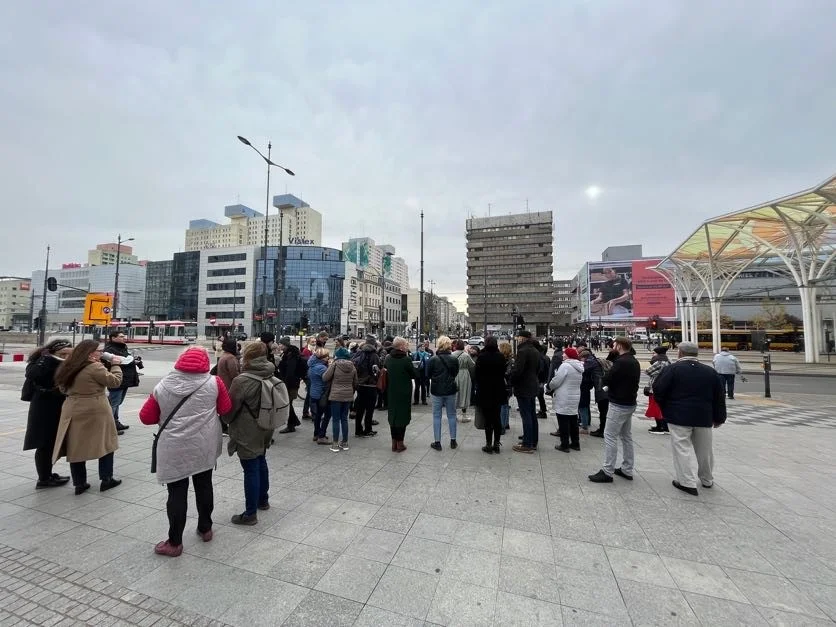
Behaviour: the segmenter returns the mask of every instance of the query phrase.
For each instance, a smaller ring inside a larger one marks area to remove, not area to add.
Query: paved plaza
[[[554,420],[540,421],[540,451],[533,456],[511,452],[521,428],[516,411],[501,456],[482,454],[483,434],[470,424],[459,424],[459,450],[431,451],[431,418],[427,407],[419,407],[407,432],[408,452],[391,453],[383,415],[378,438],[351,441],[351,451],[336,453],[312,443],[310,421],[295,434],[280,437],[269,453],[272,506],[254,527],[233,527],[228,519],[243,509],[242,472],[236,458],[222,457],[215,475],[215,537],[206,544],[194,533],[196,518],[189,519],[183,556],[174,559],[153,555],[153,544],[167,537],[166,492],[148,471],[153,428],[141,426],[136,416],[144,394],[130,393],[121,413],[130,426],[116,455],[116,474],[124,485],[102,495],[95,489],[75,497],[70,487],[36,491],[32,452],[21,452],[26,405],[19,401],[19,386],[12,375],[0,379],[0,625],[650,625],[833,625],[836,610],[836,407],[788,405],[742,395],[730,407],[729,422],[715,433],[716,485],[694,498],[674,489],[668,438],[648,434],[649,421],[634,420],[637,461],[636,481],[592,485],[586,476],[600,468],[602,440],[581,436],[582,452],[555,452]],[[63,460],[56,471],[69,475]]]

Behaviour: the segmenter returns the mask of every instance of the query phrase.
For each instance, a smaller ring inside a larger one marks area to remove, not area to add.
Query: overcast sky
[[[416,285],[419,265],[419,208],[426,212],[425,278],[436,280],[436,290],[463,305],[465,288],[464,220],[468,216],[526,211],[553,210],[555,215],[555,275],[567,279],[608,245],[643,242],[646,254],[669,253],[702,219],[812,186],[836,172],[836,44],[833,37],[836,2],[822,1],[496,1],[267,2],[74,1],[0,2],[0,47],[2,235],[0,274],[25,275],[42,266],[47,243],[59,262],[85,260],[87,249],[121,234],[136,237],[135,251],[141,258],[164,259],[181,249],[190,218],[222,219],[224,205],[238,202],[263,210],[265,175],[257,156],[236,141],[238,133],[263,146],[272,139],[275,160],[297,172],[297,177],[274,176],[272,193],[294,192],[323,213],[325,245],[337,247],[346,237],[365,236],[393,244],[409,264]],[[596,199],[586,193],[593,185],[601,190]]]

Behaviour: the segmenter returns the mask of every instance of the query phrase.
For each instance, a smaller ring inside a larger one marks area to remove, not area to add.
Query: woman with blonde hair
[[[436,353],[429,361],[427,368],[430,381],[430,392],[432,400],[433,414],[433,424],[435,440],[430,447],[438,451],[443,450],[440,442],[442,427],[441,422],[442,408],[446,409],[450,436],[450,448],[457,449],[456,430],[456,395],[458,389],[456,379],[459,369],[459,361],[451,354],[452,342],[448,336],[440,336],[436,343],[437,347]]]
[[[326,434],[331,415],[328,397],[328,387],[323,380],[323,376],[327,370],[329,363],[330,351],[324,347],[314,347],[313,353],[308,360],[308,388],[310,395],[310,406],[314,428],[313,441],[321,445],[330,445],[331,441],[327,438]]]
[[[55,375],[55,384],[67,397],[63,404],[53,452],[53,463],[60,457],[65,456],[70,465],[71,476],[76,495],[80,495],[91,487],[87,480],[86,461],[97,459],[100,479],[100,491],[104,492],[120,485],[121,481],[113,477],[114,452],[118,449],[118,437],[111,407],[106,393],[108,388],[118,388],[122,380],[121,357],[115,355],[111,358],[109,371],[101,362],[102,352],[98,340],[83,340],[75,347],[70,355],[59,367]]]

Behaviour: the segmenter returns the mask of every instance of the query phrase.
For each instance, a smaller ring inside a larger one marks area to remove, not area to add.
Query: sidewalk
[[[242,472],[238,460],[222,455],[215,476],[215,539],[205,545],[193,531],[195,518],[189,518],[183,555],[175,560],[153,555],[153,544],[166,536],[165,491],[148,471],[152,428],[141,426],[136,417],[142,395],[128,395],[122,420],[130,425],[116,455],[116,472],[124,485],[103,494],[94,489],[76,498],[68,488],[35,491],[32,452],[21,452],[26,406],[18,400],[19,389],[0,385],[0,542],[0,589],[3,623],[76,624],[165,625],[540,625],[741,624],[831,624],[836,615],[836,461],[836,416],[832,413],[738,400],[730,406],[730,422],[715,432],[716,485],[693,498],[674,489],[668,438],[647,433],[650,422],[636,418],[633,425],[637,462],[635,481],[592,485],[585,477],[600,468],[602,440],[581,436],[582,452],[555,452],[554,420],[540,421],[540,452],[530,456],[511,452],[521,425],[516,410],[500,456],[481,453],[484,435],[471,424],[457,424],[459,449],[431,450],[432,422],[428,406],[415,407],[403,454],[391,453],[383,415],[377,439],[351,439],[349,452],[334,453],[311,442],[311,423],[305,421],[296,434],[280,436],[269,454],[272,506],[254,527],[233,527],[228,519],[243,508]],[[55,471],[68,475],[67,463],[60,461]]]

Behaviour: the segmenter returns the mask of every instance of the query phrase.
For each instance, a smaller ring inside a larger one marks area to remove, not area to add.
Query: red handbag
[[[377,382],[377,389],[381,392],[385,392],[388,386],[388,372],[384,367],[380,372]]]

